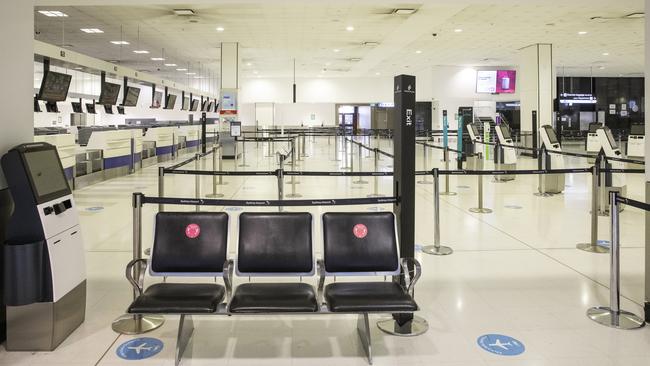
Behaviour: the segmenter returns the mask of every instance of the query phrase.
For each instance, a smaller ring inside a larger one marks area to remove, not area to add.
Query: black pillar
[[[394,134],[394,173],[393,188],[394,196],[399,198],[398,202],[394,204],[394,211],[397,221],[397,227],[401,258],[413,258],[415,254],[415,132],[415,114],[416,100],[415,77],[410,75],[399,75],[394,78],[394,111],[395,115]],[[401,326],[414,318],[412,314],[394,314],[393,317]]]
[[[202,145],[201,152],[205,154],[207,150],[206,149],[206,140],[207,142],[206,135],[206,120],[207,122],[206,112],[202,112],[201,119],[201,147]]]
[[[124,105],[126,101],[127,95],[127,91],[128,79],[125,75],[123,78],[123,89],[122,87],[123,92],[123,96],[122,105]]]
[[[532,155],[533,159],[538,157],[538,151],[537,153],[538,145],[538,136],[537,115],[537,111],[533,110],[532,113],[532,148],[534,149]]]
[[[168,107],[168,88],[169,87],[165,86],[164,91],[164,109],[167,109]]]

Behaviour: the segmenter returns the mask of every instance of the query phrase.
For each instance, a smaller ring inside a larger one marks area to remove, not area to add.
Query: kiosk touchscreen
[[[46,143],[32,143],[16,146],[2,157],[1,163],[14,204],[14,209],[8,225],[4,245],[5,302],[7,313],[7,350],[34,351],[49,351],[54,349],[83,322],[85,317],[86,283],[84,247],[75,203],[55,147]]]
[[[500,145],[495,152],[494,160],[497,169],[516,169],[517,158],[516,151],[509,127],[506,123],[502,123],[496,126],[496,133]],[[500,175],[495,177],[496,181],[506,181],[515,179],[515,175]]]
[[[645,156],[645,128],[644,124],[632,124],[630,129],[630,133],[628,137],[627,150],[627,157],[641,158]]]
[[[467,128],[470,138],[472,142],[482,142],[482,138],[478,129],[476,125],[472,123],[468,124],[467,123]]]
[[[539,128],[539,133],[543,146],[547,153],[546,156],[540,154],[539,169],[565,169],[564,158],[560,153],[562,152],[561,145],[554,129],[549,125],[544,125]],[[560,193],[564,190],[565,184],[565,174],[545,174],[539,176],[539,184],[538,191],[542,194],[555,194]]]
[[[599,123],[590,123],[588,130],[586,144],[586,151],[589,153],[598,153],[601,148],[600,141],[598,137],[597,130],[603,125]]]
[[[484,141],[478,129],[477,125],[473,123],[466,124],[467,128],[468,134],[472,143],[471,152],[475,154],[481,151],[482,145],[480,146],[476,143]],[[483,167],[482,163],[482,159],[478,159],[477,157],[472,155],[473,156],[467,156],[466,161],[467,169],[474,170],[481,170]]]

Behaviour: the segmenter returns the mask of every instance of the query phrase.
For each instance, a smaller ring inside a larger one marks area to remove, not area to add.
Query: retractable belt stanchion
[[[164,186],[164,167],[159,167],[158,170],[158,196],[161,197],[165,197]],[[158,204],[159,212],[163,212],[164,210],[164,205],[162,204]]]
[[[423,149],[423,169],[424,171],[428,170],[429,163],[428,152],[428,146],[425,144],[422,145]],[[432,183],[429,179],[429,175],[424,175],[422,180],[421,180],[416,183],[421,184],[428,184]]]
[[[590,308],[587,312],[588,317],[599,324],[618,329],[634,329],[643,327],[646,323],[643,319],[632,313],[620,309],[620,235],[618,202],[617,200],[618,192],[612,191],[610,195],[611,248],[610,253],[610,307],[596,307]]]
[[[200,185],[201,183],[200,179],[200,175],[196,174],[195,177],[195,198],[198,200],[200,197],[201,193],[201,189]],[[200,163],[201,155],[202,154],[198,153],[195,156],[195,169],[196,171],[200,170]],[[197,212],[200,211],[200,206],[196,205],[195,209]]]
[[[449,185],[450,185],[449,181],[450,179],[448,173],[445,177],[445,191],[440,193],[442,195],[453,196],[458,194],[455,192],[450,192],[449,189]],[[445,170],[449,171],[449,150],[447,146],[445,146],[444,149],[444,156]]]
[[[308,155],[306,153],[306,136],[303,132],[302,136],[301,157],[308,157]]]
[[[353,169],[350,168],[348,159],[348,143],[345,133],[342,137],[343,149],[343,153],[344,167],[341,168],[345,170],[349,170],[351,169],[353,172]]]
[[[478,183],[478,208],[470,208],[469,211],[475,213],[479,213],[483,214],[492,213],[491,209],[483,207],[483,175],[477,175]],[[481,170],[484,164],[483,157],[482,153],[478,153],[478,160],[480,163]]]
[[[378,176],[374,176],[373,187],[373,193],[366,196],[369,197],[384,197],[385,195],[379,193],[379,188],[378,186],[379,182],[379,178]],[[373,148],[374,154],[374,168],[375,172],[379,172],[379,149],[375,148],[374,150]]]
[[[112,325],[112,329],[116,332],[130,335],[146,333],[162,326],[165,320],[163,316],[157,315],[138,315],[126,314],[113,321]],[[142,259],[142,193],[134,193],[132,201],[133,205],[133,260],[137,260]],[[133,267],[134,273],[133,278],[139,281],[145,276],[139,263]],[[133,294],[134,301],[138,295],[134,289]]]
[[[540,197],[548,197],[552,194],[547,193],[545,184],[546,180],[541,173],[538,177],[538,192],[533,195]],[[542,170],[547,168],[548,163],[548,159],[547,152],[543,144],[540,153],[538,156],[538,169]]]
[[[221,171],[221,145],[216,145],[218,146],[213,146],[212,157],[212,172]],[[216,175],[212,175],[212,193],[207,195],[208,197],[213,198],[217,198],[224,197],[224,195],[218,192],[218,185],[223,184],[219,181],[221,181],[222,176],[217,177]],[[219,158],[217,158],[217,151],[219,151]],[[217,161],[219,162],[219,166],[217,168]]]
[[[439,185],[439,172],[438,168],[434,168],[432,172],[433,173],[434,195],[433,199],[434,205],[434,245],[430,246],[426,246],[421,249],[425,253],[433,255],[448,255],[453,253],[453,250],[449,247],[440,245],[440,202],[439,198],[440,194]]]
[[[576,245],[577,249],[589,252],[598,253],[608,253],[609,249],[603,246],[598,245],[598,231],[599,187],[598,180],[599,182],[599,169],[600,159],[598,156],[592,169],[592,190],[591,201],[592,205],[591,209],[590,232],[590,243],[581,243]]]
[[[245,143],[246,141],[244,137],[241,141],[242,143],[242,163],[238,165],[240,166],[238,167],[249,167],[246,162],[246,147]],[[235,140],[235,144],[236,146],[236,142]]]
[[[363,169],[362,168],[362,150],[363,148],[360,142],[358,145],[359,166],[358,170],[360,173]],[[355,184],[366,184],[369,182],[365,180],[364,181],[362,176],[360,176],[359,175],[358,180],[352,182]]]
[[[599,158],[600,163],[599,164],[600,168],[599,183],[600,184],[599,189],[600,196],[599,201],[599,205],[598,214],[601,216],[608,216],[607,207],[607,203],[606,205],[607,199],[606,195],[607,190],[606,188],[607,184],[606,183],[607,177],[605,171],[607,168],[607,160],[606,156],[602,153],[602,149],[600,154],[599,152]]]
[[[282,154],[278,154],[279,160],[279,168],[277,172],[278,195],[278,200],[281,200],[280,201],[284,199],[284,161],[286,157],[286,156]],[[278,210],[279,212],[283,211],[282,206],[278,206]]]
[[[264,157],[273,157],[271,149],[272,141],[272,139],[270,135],[268,136],[267,145],[267,155]]]
[[[297,151],[295,147],[294,141],[298,139],[293,139],[291,145],[291,170],[294,171],[296,170],[296,159]],[[292,198],[298,198],[303,196],[297,193],[296,194],[295,186],[297,182],[295,181],[296,176],[292,174],[290,182],[291,186],[291,193],[286,196]]]
[[[338,132],[335,132],[334,141],[334,161],[340,161],[339,156],[339,137]]]

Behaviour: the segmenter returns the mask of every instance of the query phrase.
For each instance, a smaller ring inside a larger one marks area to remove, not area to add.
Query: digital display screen
[[[44,74],[44,75],[39,92],[38,99],[50,102],[57,102],[66,100],[71,80],[71,75],[49,71]]]
[[[81,104],[80,102],[72,102],[71,105],[72,105],[73,113],[82,113],[82,109]]]
[[[140,89],[138,88],[127,86],[126,91],[126,96],[123,104],[124,106],[133,107],[137,106],[138,98],[139,100]]]
[[[183,102],[181,108],[181,110],[188,110],[189,106],[189,97],[184,97]]]
[[[556,134],[554,130],[551,126],[545,125],[543,126],[542,126],[546,132],[547,135],[551,144],[559,144],[559,141]]]
[[[110,105],[104,105],[104,109],[106,114],[113,114],[112,106]]]
[[[598,129],[602,126],[600,123],[591,123],[589,124],[588,133],[596,133]]]
[[[166,104],[165,109],[172,109],[174,108],[177,96],[173,94],[168,94]]]
[[[476,92],[479,93],[496,93],[497,75],[497,70],[490,70],[488,71],[482,70],[477,71]]]
[[[516,75],[516,70],[497,70],[496,83],[496,93],[515,93]]]
[[[36,195],[37,201],[41,201],[41,198],[51,194],[63,191],[69,191],[69,187],[58,157],[55,150],[49,149],[40,151],[26,152],[24,156],[27,166],[28,172],[31,178]]]
[[[472,124],[468,124],[468,126],[471,130],[475,137],[478,137],[480,134],[476,125]]]
[[[190,111],[197,111],[199,103],[199,100],[197,99],[193,99],[191,105]]]
[[[231,122],[230,125],[230,133],[231,137],[240,137],[241,135],[241,122]]]
[[[118,84],[103,82],[102,87],[99,99],[98,104],[107,105],[114,105],[116,104],[121,86]]]
[[[160,108],[161,106],[163,94],[160,92],[156,91],[154,94],[152,108]]]
[[[87,113],[94,114],[96,114],[95,104],[91,103],[86,103],[86,107]]]
[[[512,138],[511,136],[509,127],[506,125],[501,125],[497,126],[499,127],[502,133],[503,138],[506,140],[511,140]]]
[[[644,124],[633,124],[631,125],[630,134],[633,135],[645,135],[645,128]]]
[[[618,149],[618,146],[614,137],[610,129],[608,128],[603,128],[603,129],[610,144],[613,149]]]

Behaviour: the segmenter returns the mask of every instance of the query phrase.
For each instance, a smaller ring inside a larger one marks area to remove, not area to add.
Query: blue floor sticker
[[[128,360],[140,360],[152,357],[161,352],[163,348],[163,342],[158,339],[145,337],[147,338],[138,338],[130,340],[120,345],[117,349],[116,353],[120,358]]]
[[[514,356],[522,354],[525,350],[525,347],[523,343],[509,336],[497,334],[487,334],[479,337],[477,340],[478,345],[485,350],[491,353],[504,356]]]
[[[610,241],[606,240],[597,240],[597,245],[599,246],[606,247],[610,247]]]
[[[92,212],[96,212],[104,210],[104,207],[98,206],[93,206],[95,207],[90,207],[86,208],[86,211]]]

